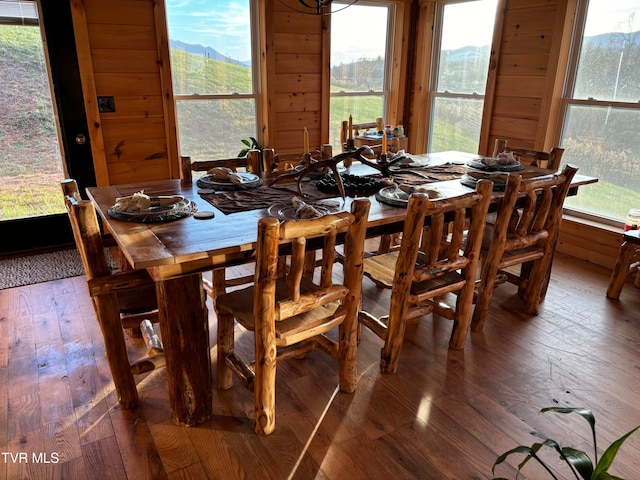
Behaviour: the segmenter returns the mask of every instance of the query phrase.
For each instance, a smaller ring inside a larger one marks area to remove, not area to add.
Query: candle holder
[[[355,150],[355,142],[353,138],[347,138],[346,140],[346,144],[345,146],[346,150]]]
[[[373,150],[368,146],[362,146],[355,150],[343,152],[329,159],[312,162],[306,165],[300,170],[295,170],[293,172],[280,175],[271,181],[267,187],[288,191],[301,197],[305,196],[301,189],[301,180],[310,173],[320,169],[329,169],[333,171],[334,176],[339,192],[344,200],[346,196],[346,191],[337,167],[340,162],[344,162],[353,159],[357,159],[377,168],[373,162],[369,162],[363,155],[365,151],[370,154],[373,154]],[[296,184],[296,191],[286,186],[287,183],[291,184],[294,180]]]

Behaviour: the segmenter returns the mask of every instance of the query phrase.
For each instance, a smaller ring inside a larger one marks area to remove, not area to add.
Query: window
[[[374,122],[378,117],[387,118],[387,100],[390,88],[390,68],[386,60],[392,56],[388,53],[393,49],[392,40],[394,8],[392,5],[370,5],[360,2],[340,11],[346,5],[334,1],[331,22],[331,70],[330,105],[330,142],[336,152],[343,151],[340,142],[340,123],[352,115],[354,123]]]
[[[608,219],[622,220],[630,209],[640,207],[640,90],[640,6],[636,0],[582,0],[579,4],[570,68],[563,101],[564,105],[559,144],[565,148],[563,162],[572,162],[579,166],[579,173],[598,177],[599,183],[580,190],[578,196],[566,198],[565,206],[574,210]]]
[[[208,2],[196,0],[167,0],[166,4],[174,94],[176,109],[180,153],[196,159],[235,157],[244,146],[240,140],[257,136],[257,121],[259,113],[257,63],[253,61],[256,41],[251,35],[256,32],[255,9],[255,0]]]
[[[47,61],[40,29],[36,3],[24,1],[0,1],[0,83],[2,90],[0,97],[0,184],[3,195],[0,204],[0,221],[63,213],[65,209],[60,192],[59,182],[65,175],[56,122],[56,114],[52,100]]]
[[[464,151],[474,153],[478,152],[481,123],[497,0],[480,0],[454,4],[437,3],[434,42],[434,51],[437,55],[432,72],[430,84],[430,119],[428,123],[427,142],[429,152],[452,150]]]

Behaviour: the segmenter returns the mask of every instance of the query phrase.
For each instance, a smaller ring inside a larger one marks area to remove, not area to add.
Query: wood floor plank
[[[152,434],[141,409],[124,410],[117,407],[110,410],[110,416],[114,429],[125,471],[128,477],[143,480],[165,480],[167,477],[165,469]]]
[[[546,406],[582,406],[594,410],[600,451],[640,422],[640,368],[640,291],[628,281],[618,302],[604,297],[610,271],[557,253],[548,294],[537,316],[525,315],[513,285],[498,286],[484,331],[471,333],[462,352],[447,349],[452,323],[441,318],[425,317],[408,326],[397,375],[383,375],[378,371],[382,341],[365,328],[358,349],[358,384],[354,394],[335,393],[338,365],[319,351],[279,364],[276,388],[276,432],[265,438],[253,432],[253,395],[236,381],[230,391],[213,391],[213,416],[208,422],[188,429],[171,424],[165,369],[137,377],[141,406],[130,412],[121,411],[116,402],[101,335],[83,277],[0,291],[0,451],[29,454],[60,452],[64,459],[56,464],[0,463],[0,478],[23,479],[127,478],[212,479],[371,479],[406,478],[459,480],[491,478],[491,466],[499,454],[519,444],[530,444],[544,434],[591,453],[590,427],[579,416],[538,413]],[[640,469],[640,437],[638,432],[624,443],[611,471],[624,478],[634,479]],[[364,282],[364,306],[380,316],[388,306],[388,292]],[[211,349],[214,373],[216,316],[208,298]],[[520,457],[513,457],[496,472],[513,479]],[[242,334],[237,351],[250,357],[253,347],[253,336]],[[534,480],[547,477],[531,462],[520,478]],[[142,342],[127,338],[127,349],[133,356],[146,354]],[[549,461],[561,468],[552,451]]]
[[[82,446],[82,451],[87,469],[87,479],[94,480],[120,480],[127,477],[123,461],[120,455],[120,452],[116,438],[113,436],[88,444]]]

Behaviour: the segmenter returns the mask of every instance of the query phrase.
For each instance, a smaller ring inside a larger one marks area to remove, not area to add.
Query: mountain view
[[[61,176],[55,126],[48,91],[46,71],[42,67],[41,41],[38,28],[2,26],[0,30],[0,81],[3,91],[0,97],[0,183],[2,194],[0,218],[10,218],[30,207],[27,203],[38,205],[38,215],[60,210],[57,183]],[[566,160],[579,159],[582,173],[599,177],[600,182],[592,188],[602,190],[607,201],[597,200],[608,209],[613,217],[622,218],[626,213],[627,206],[636,200],[637,180],[640,176],[640,154],[637,150],[637,118],[620,109],[581,108],[570,111],[575,137],[565,134]],[[612,33],[586,38],[580,62],[587,67],[577,80],[576,97],[638,102],[638,77],[640,70],[640,31],[626,34]],[[251,75],[248,62],[234,60],[212,48],[171,40],[172,66],[177,93],[236,91],[240,88],[250,89]],[[486,58],[488,46],[445,51],[441,60],[441,89],[484,93],[485,64],[480,59]],[[225,117],[230,125],[242,125],[253,113],[253,104],[249,102],[230,102],[222,112],[196,106],[196,102],[179,102],[178,111],[181,133],[189,131],[194,147],[204,144],[216,134],[203,127],[202,117]],[[355,62],[331,67],[332,89],[364,91],[382,86],[384,71],[382,59],[363,58]],[[28,199],[17,185],[24,181],[42,186],[31,190],[54,200],[48,201]],[[436,127],[434,137],[445,138],[452,129],[444,115]],[[592,125],[607,125],[607,137],[584,134],[593,130]],[[453,125],[460,118],[459,105],[451,104]],[[373,103],[371,118],[375,118],[380,105]],[[188,68],[199,68],[197,76]],[[251,133],[247,130],[241,138],[247,138]],[[235,144],[241,147],[239,137]]]

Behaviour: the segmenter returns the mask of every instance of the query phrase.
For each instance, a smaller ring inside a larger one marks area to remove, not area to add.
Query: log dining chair
[[[158,318],[155,284],[146,271],[131,270],[125,271],[113,271],[105,254],[105,245],[93,203],[80,197],[76,181],[72,179],[64,179],[61,183],[66,208],[73,232],[76,245],[81,257],[86,277],[88,290],[103,336],[108,364],[111,371],[119,404],[124,409],[135,408],[138,403],[138,395],[134,375],[144,373],[164,365],[164,356],[161,344],[149,321],[157,322]],[[130,363],[123,328],[140,328],[149,349],[147,357]]]
[[[549,152],[539,151],[529,149],[508,147],[507,140],[501,139],[496,139],[494,149],[493,156],[496,157],[503,152],[509,152],[513,153],[514,157],[523,164],[532,165],[555,172],[559,169],[564,150],[563,148],[553,147]]]
[[[432,313],[453,321],[453,327],[449,344],[452,349],[460,349],[464,346],[470,322],[478,259],[485,219],[491,199],[493,182],[481,179],[477,184],[476,191],[455,197],[430,200],[425,193],[414,193],[409,198],[400,249],[384,254],[366,258],[364,262],[364,275],[373,280],[377,286],[391,289],[389,312],[385,317],[378,318],[363,310],[359,313],[359,322],[370,329],[384,341],[380,365],[382,373],[396,373],[407,320]],[[455,302],[445,298],[447,294],[456,294]]]
[[[236,157],[220,159],[202,160],[194,160],[189,156],[181,156],[181,183],[186,186],[192,185],[193,181],[193,172],[206,172],[211,169],[217,167],[225,167],[230,169],[235,172],[242,171],[247,171],[250,173],[261,173],[262,156],[259,150],[253,149],[248,152],[247,157]],[[206,276],[202,278],[204,288],[207,294],[213,299],[219,294],[225,292],[227,287],[231,287],[245,284],[253,281],[253,275],[242,275],[238,277],[227,277],[225,268],[221,268],[212,270],[211,279]]]
[[[518,286],[518,294],[523,300],[525,313],[538,315],[539,305],[545,296],[550,274],[552,261],[562,218],[563,205],[572,180],[578,169],[575,165],[567,164],[562,171],[524,180],[516,171],[508,174],[504,195],[499,205],[495,224],[487,224],[480,256],[481,271],[477,292],[476,303],[472,318],[471,331],[482,331],[488,314],[494,288],[497,282],[508,282]],[[509,268],[520,266],[519,274],[517,269]]]
[[[349,132],[349,121],[345,120],[341,122],[340,139],[342,151],[347,151],[349,147],[346,142],[349,138],[353,139],[361,134],[361,131],[366,132],[367,130],[374,129],[379,132],[383,130],[383,119],[379,117],[374,122],[354,123],[351,124],[351,132]]]
[[[345,392],[353,392],[356,386],[357,313],[361,295],[364,240],[370,203],[368,199],[355,199],[350,212],[340,212],[310,219],[280,221],[273,216],[259,219],[255,279],[254,285],[218,296],[216,300],[216,309],[218,313],[217,354],[217,388],[225,390],[232,386],[232,373],[237,375],[245,386],[254,392],[255,404],[255,431],[259,434],[271,434],[275,427],[276,362],[298,356],[318,348],[337,360],[340,389]],[[255,349],[253,361],[245,362],[234,349],[234,318],[247,331],[253,331]],[[323,241],[321,274],[316,282],[303,275],[306,248],[316,248],[319,240]],[[336,241],[340,234],[345,234],[345,258],[343,283],[335,283],[332,278]],[[279,256],[284,253],[289,256],[289,265],[283,277]],[[337,342],[324,334],[336,327],[340,328]]]
[[[285,153],[281,152],[277,152],[272,148],[265,148],[262,153],[263,155],[262,167],[265,172],[284,171],[292,169],[300,164],[303,160],[304,156],[304,152],[289,152]],[[333,154],[332,144],[324,144],[317,150],[310,152],[311,159],[318,161],[332,158]]]
[[[613,269],[609,284],[606,292],[606,296],[611,299],[619,299],[623,287],[628,276],[635,275],[634,280],[634,286],[640,289],[640,230],[630,230],[623,233],[623,239],[615,265]]]

